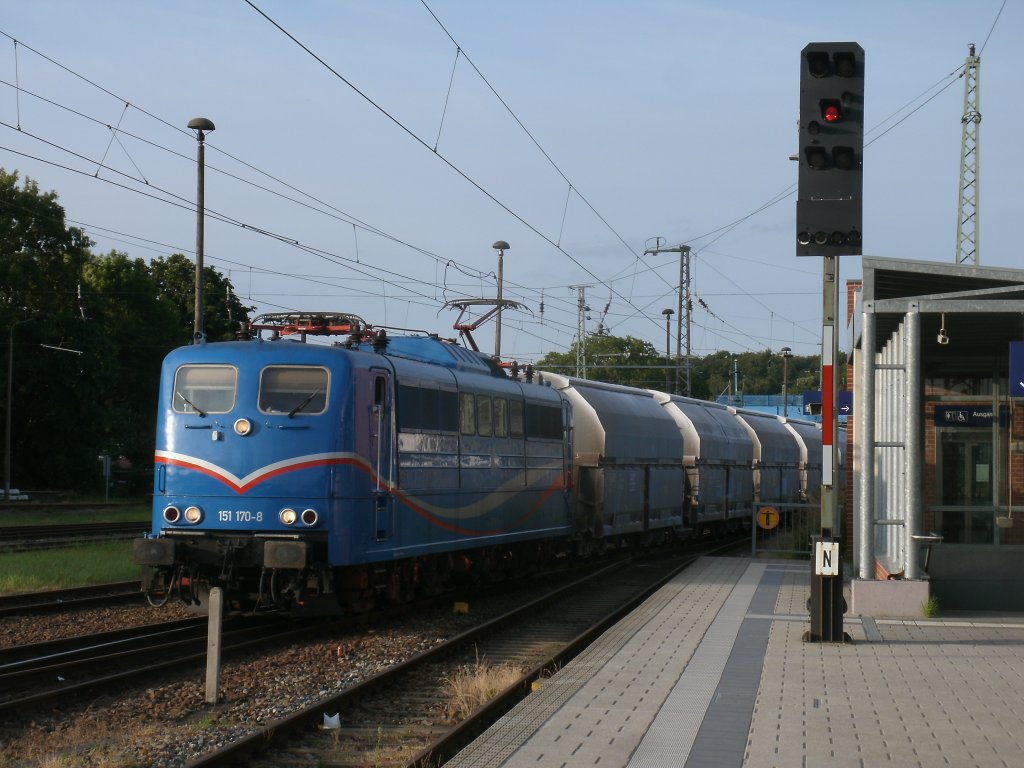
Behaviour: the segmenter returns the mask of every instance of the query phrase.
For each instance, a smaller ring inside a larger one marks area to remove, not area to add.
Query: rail
[[[323,699],[187,763],[187,768],[203,768],[241,764],[258,767],[275,765],[281,755],[273,753],[278,747],[329,756],[331,764],[372,764],[375,751],[380,748],[381,730],[360,726],[361,722],[383,722],[400,710],[401,716],[392,733],[400,738],[420,741],[407,765],[423,768],[440,764],[529,692],[532,683],[583,650],[594,638],[700,555],[637,562],[632,558],[613,564],[466,632],[339,693]],[[474,659],[485,659],[493,666],[529,655],[525,673],[491,702],[454,726],[438,713],[439,683]],[[340,735],[321,727],[327,714],[343,711],[349,724]]]

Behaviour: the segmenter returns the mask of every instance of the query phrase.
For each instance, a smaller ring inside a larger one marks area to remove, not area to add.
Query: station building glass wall
[[[1024,406],[1006,398],[1006,378],[967,376],[952,378],[926,378],[925,383],[925,417],[923,422],[925,443],[925,527],[942,535],[946,544],[1024,544]],[[1007,525],[1007,518],[1013,518],[1013,525]]]

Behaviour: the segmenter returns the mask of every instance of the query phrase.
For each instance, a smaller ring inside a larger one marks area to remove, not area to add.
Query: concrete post
[[[216,704],[218,700],[221,660],[221,647],[223,604],[223,593],[221,587],[215,587],[210,590],[209,599],[208,641],[206,679],[206,704]]]

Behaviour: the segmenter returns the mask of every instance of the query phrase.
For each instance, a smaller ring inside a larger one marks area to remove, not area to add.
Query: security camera
[[[948,345],[949,341],[949,337],[944,328],[941,328],[937,336],[937,343],[941,345]]]

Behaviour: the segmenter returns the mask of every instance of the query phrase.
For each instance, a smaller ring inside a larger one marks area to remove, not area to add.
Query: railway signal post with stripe
[[[811,627],[803,639],[814,642],[841,642],[849,638],[843,631],[843,581],[840,548],[841,525],[837,512],[839,491],[836,400],[838,379],[834,372],[837,355],[838,278],[839,268],[838,255],[862,255],[863,122],[864,100],[864,50],[856,43],[810,43],[801,52],[799,149],[796,255],[823,257],[822,306],[822,447],[821,532],[815,539],[812,563],[810,611]]]

